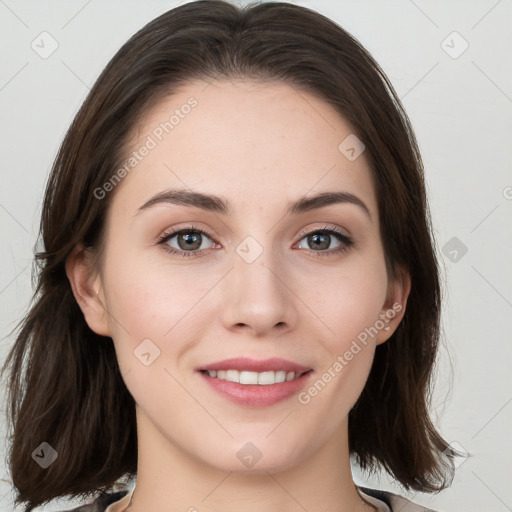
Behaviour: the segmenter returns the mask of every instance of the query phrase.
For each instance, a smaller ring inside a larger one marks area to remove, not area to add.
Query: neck
[[[171,442],[151,422],[137,406],[138,444],[138,465],[136,489],[126,510],[130,512],[156,511],[192,511],[211,512],[221,510],[225,512],[259,512],[263,509],[269,512],[295,512],[301,510],[333,512],[368,512],[376,509],[362,498],[353,482],[350,464],[347,423],[319,450],[294,465],[284,468],[263,467],[257,472],[222,471],[190,455]]]

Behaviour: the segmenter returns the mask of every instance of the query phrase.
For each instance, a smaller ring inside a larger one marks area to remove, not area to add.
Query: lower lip
[[[297,393],[303,388],[313,372],[310,371],[291,381],[267,385],[247,385],[233,382],[222,379],[210,377],[207,373],[199,372],[200,374],[213,389],[229,400],[239,405],[260,408],[267,407],[282,401]]]

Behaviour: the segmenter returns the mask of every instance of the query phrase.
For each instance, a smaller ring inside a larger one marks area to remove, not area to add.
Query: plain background
[[[451,487],[435,496],[406,493],[388,478],[367,477],[354,468],[355,482],[396,492],[440,511],[472,511],[501,512],[512,510],[512,438],[511,334],[512,330],[512,160],[510,151],[512,139],[512,30],[512,4],[510,0],[454,1],[426,0],[368,1],[305,0],[292,2],[321,11],[357,37],[383,67],[402,100],[415,130],[424,159],[429,196],[443,274],[444,306],[442,319],[444,332],[432,403],[432,415],[444,438],[474,455],[460,463]],[[2,362],[14,339],[8,334],[25,313],[32,293],[30,273],[44,187],[50,167],[69,124],[98,75],[120,46],[148,21],[183,2],[157,0],[147,1],[60,0],[56,1],[0,0],[0,36],[2,63],[0,67],[0,123],[1,157],[0,221],[2,240],[0,246],[0,355]],[[0,510],[11,511],[13,494],[5,464],[5,417],[2,421]],[[45,49],[51,48],[48,36],[39,36],[46,30],[59,45],[53,54],[44,59],[30,45],[46,37]],[[59,500],[39,510],[61,510],[71,503]]]

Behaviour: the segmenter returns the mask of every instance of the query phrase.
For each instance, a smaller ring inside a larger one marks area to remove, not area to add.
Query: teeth
[[[262,374],[258,375],[258,373],[254,372],[244,371],[240,371],[242,372],[239,372],[239,376],[238,381],[236,380],[233,382],[239,382],[242,384],[257,384],[259,383],[259,379]]]
[[[225,379],[232,382],[239,382],[240,378],[240,372],[239,372],[235,370],[227,370],[225,373]]]
[[[258,372],[230,370],[208,370],[209,377],[217,378],[247,385],[269,385],[293,380],[297,377],[294,372],[279,371],[273,372],[275,371]]]

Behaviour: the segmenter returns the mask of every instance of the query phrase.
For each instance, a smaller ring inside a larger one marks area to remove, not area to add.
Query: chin
[[[252,441],[248,440],[240,441],[233,440],[230,446],[218,444],[219,453],[213,453],[206,460],[203,453],[201,458],[209,465],[219,470],[240,474],[263,474],[283,471],[293,468],[299,461],[301,452],[296,445],[283,446],[282,442],[277,446],[262,435],[259,441],[257,440]]]

